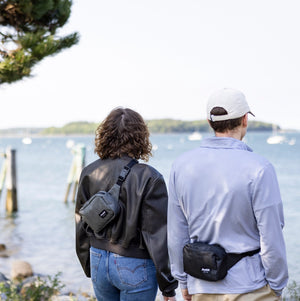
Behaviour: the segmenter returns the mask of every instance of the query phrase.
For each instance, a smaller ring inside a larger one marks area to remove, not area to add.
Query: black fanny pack
[[[247,256],[251,256],[259,252],[260,249],[239,254],[233,253],[226,253],[225,249],[219,245],[215,244],[210,245],[202,242],[197,242],[193,243],[190,243],[184,246],[183,251],[183,259],[184,271],[193,277],[209,281],[217,281],[225,278],[227,271],[241,259]]]
[[[108,192],[104,191],[99,191],[88,200],[82,207],[79,211],[83,221],[87,223],[90,228],[96,233],[99,232],[107,226],[110,222],[114,220],[120,211],[119,198],[120,187],[125,180],[130,171],[132,166],[139,162],[133,158],[122,170],[117,182]]]

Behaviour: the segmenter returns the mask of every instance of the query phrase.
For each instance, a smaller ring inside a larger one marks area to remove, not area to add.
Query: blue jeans
[[[143,300],[148,301],[154,301],[156,297],[157,291],[156,269],[151,259],[144,259],[125,257],[103,250],[90,247],[91,276],[95,295],[98,301],[139,301]]]

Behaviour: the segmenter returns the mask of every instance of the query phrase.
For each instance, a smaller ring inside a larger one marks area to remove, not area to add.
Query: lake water
[[[65,205],[64,201],[67,185],[67,180],[73,157],[71,150],[67,147],[71,139],[75,144],[82,143],[86,145],[86,164],[97,158],[93,151],[94,137],[88,135],[84,137],[45,137],[33,138],[31,144],[23,144],[21,138],[0,138],[0,151],[4,152],[8,146],[16,150],[17,161],[18,201],[19,209],[17,214],[13,217],[7,217],[5,211],[5,190],[2,194],[0,201],[0,242],[6,245],[10,256],[6,258],[0,258],[0,271],[9,277],[12,262],[17,259],[24,260],[30,262],[35,273],[41,274],[54,275],[58,272],[62,272],[61,279],[70,290],[92,291],[91,282],[85,276],[75,254],[74,234],[74,203],[70,201]],[[284,133],[286,140],[281,144],[269,144],[265,142],[271,133],[255,133],[249,132],[246,137],[246,143],[256,152],[266,157],[272,162],[276,169],[283,199],[286,225],[284,229],[288,258],[290,281],[294,280],[300,283],[300,240],[298,236],[300,225],[300,133]],[[155,150],[149,163],[158,169],[164,176],[167,183],[172,162],[179,155],[186,150],[197,147],[200,141],[190,141],[187,134],[157,134],[150,137]],[[0,157],[0,167],[4,158]],[[212,134],[206,133],[203,137]]]

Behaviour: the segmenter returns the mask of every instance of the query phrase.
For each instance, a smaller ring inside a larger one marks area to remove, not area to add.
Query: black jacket
[[[134,165],[125,181],[121,186],[119,199],[121,208],[120,212],[115,221],[111,222],[107,227],[98,233],[93,233],[80,218],[79,211],[82,206],[92,195],[101,190],[108,191],[117,181],[119,175],[123,167],[128,164],[131,159],[128,157],[123,157],[119,159],[108,159],[104,160],[98,159],[83,169],[80,178],[76,202],[76,251],[81,264],[86,275],[90,278],[90,267],[89,250],[90,246],[101,249],[113,252],[123,256],[139,258],[151,258],[156,266],[159,287],[164,296],[173,296],[177,287],[177,282],[171,275],[169,265],[167,246],[167,205],[168,199],[166,186],[163,177],[157,170],[150,166],[145,164],[138,164]]]

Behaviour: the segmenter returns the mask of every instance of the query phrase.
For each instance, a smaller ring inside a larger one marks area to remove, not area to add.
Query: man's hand
[[[192,299],[192,294],[191,296],[188,292],[188,289],[181,289],[182,294],[184,301],[191,301]]]

